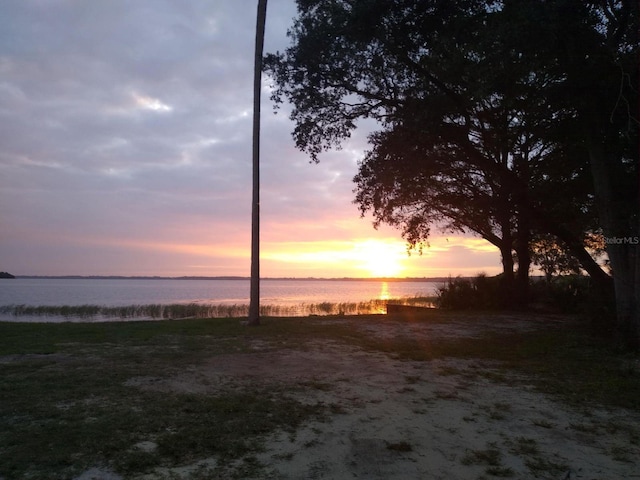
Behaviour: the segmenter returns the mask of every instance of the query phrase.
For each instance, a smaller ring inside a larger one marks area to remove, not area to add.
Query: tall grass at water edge
[[[0,306],[0,315],[9,316],[18,321],[29,318],[42,318],[50,321],[61,320],[78,320],[85,321],[150,319],[151,320],[197,318],[223,318],[248,316],[249,304],[231,304],[233,305],[188,303],[186,304],[154,304],[113,307],[94,305],[64,306],[44,306],[14,305]],[[261,316],[298,316],[323,315],[357,315],[385,313],[388,301],[398,304],[422,306],[432,306],[434,298],[417,296],[386,300],[376,299],[358,302],[333,302],[305,303],[290,305],[261,305],[260,310]]]

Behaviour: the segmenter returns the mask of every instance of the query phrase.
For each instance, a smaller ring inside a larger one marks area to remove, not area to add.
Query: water
[[[12,305],[45,306],[69,306],[92,305],[111,307],[158,304],[244,305],[249,303],[249,279],[232,280],[214,279],[201,280],[173,279],[71,279],[19,278],[0,281],[0,307]],[[289,306],[302,304],[364,302],[376,299],[383,300],[421,296],[432,296],[439,284],[425,281],[393,281],[389,282],[362,280],[277,280],[261,281],[261,305]],[[18,319],[10,315],[0,313],[0,320]]]

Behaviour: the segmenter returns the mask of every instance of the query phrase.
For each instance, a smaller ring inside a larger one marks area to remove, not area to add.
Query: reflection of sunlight
[[[379,299],[382,300],[389,300],[390,296],[387,282],[382,282],[381,287],[381,291],[379,295]]]

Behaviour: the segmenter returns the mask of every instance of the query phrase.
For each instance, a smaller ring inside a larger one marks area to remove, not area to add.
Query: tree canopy
[[[612,217],[632,218],[638,232],[637,119],[632,105],[637,105],[637,3],[620,0],[586,2],[575,0],[541,1],[437,0],[298,0],[299,15],[289,33],[293,43],[285,52],[268,55],[265,63],[276,84],[273,97],[278,103],[285,98],[292,102],[295,144],[317,161],[322,151],[339,146],[357,126],[358,119],[373,118],[380,128],[369,136],[370,145],[355,176],[356,200],[363,213],[372,212],[375,222],[396,225],[412,247],[427,241],[433,227],[472,232],[500,248],[506,281],[514,280],[516,297],[525,302],[533,235],[553,235],[606,290],[611,280],[585,249],[585,237],[601,228],[607,234],[612,205],[605,202],[597,184],[598,154],[612,165],[599,166],[622,191],[610,198],[620,207]]]

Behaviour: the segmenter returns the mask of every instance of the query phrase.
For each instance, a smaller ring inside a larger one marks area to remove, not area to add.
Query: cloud
[[[251,194],[252,78],[255,18],[253,2],[229,2],[155,0],[91,2],[76,0],[24,0],[4,4],[0,23],[0,218],[4,230],[0,237],[1,268],[17,274],[106,274],[209,275],[248,274]],[[286,106],[274,116],[268,93],[268,79],[264,79],[262,106],[261,202],[263,242],[281,253],[291,242],[310,245],[325,241],[352,241],[360,238],[399,236],[393,231],[374,232],[369,220],[361,219],[353,200],[351,181],[366,143],[366,124],[341,151],[328,152],[317,166],[294,148]],[[296,12],[294,0],[269,3],[265,51],[283,50],[289,43],[286,33]],[[267,254],[265,275],[312,272],[321,267],[303,263],[286,268]]]

